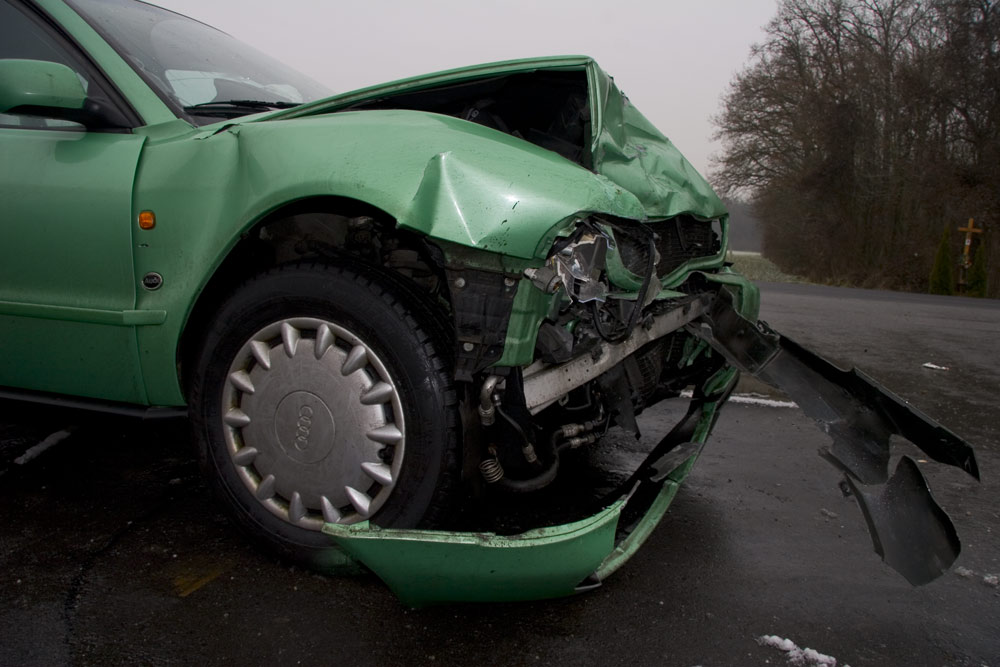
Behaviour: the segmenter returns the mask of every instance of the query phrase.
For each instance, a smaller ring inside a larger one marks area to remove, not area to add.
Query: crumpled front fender
[[[636,197],[604,178],[569,163],[556,164],[533,159],[533,150],[501,157],[473,149],[457,149],[436,154],[428,161],[415,196],[399,219],[401,227],[416,230],[430,237],[519,258],[544,257],[549,250],[556,232],[569,217],[590,212],[605,212],[620,216],[640,219],[646,216]]]

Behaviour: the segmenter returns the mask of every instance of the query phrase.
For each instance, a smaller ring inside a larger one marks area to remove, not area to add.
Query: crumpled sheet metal
[[[690,214],[705,221],[728,215],[725,206],[709,184],[680,152],[628,99],[618,88],[613,79],[592,63],[591,95],[598,110],[592,149],[594,170],[638,197],[649,219],[669,218],[682,214]]]
[[[419,231],[429,236],[485,251],[521,258],[544,257],[550,249],[555,227],[568,226],[581,211],[600,211],[622,216],[643,217],[643,211],[635,196],[605,179],[582,169],[542,149],[528,145],[510,145],[515,141],[484,128],[445,118],[446,123],[459,124],[450,150],[433,155],[426,163],[416,192],[404,211],[397,212],[401,227]],[[524,177],[525,172],[533,175],[529,180]]]
[[[635,219],[663,219],[686,213],[705,220],[726,216],[726,209],[708,183],[665,136],[634,107],[608,74],[603,71],[593,59],[585,56],[551,56],[483,64],[432,73],[349,92],[292,109],[277,111],[261,118],[269,119],[290,118],[320,114],[373,98],[450,85],[479,78],[494,77],[540,69],[581,69],[587,72],[590,102],[592,135],[590,141],[592,171],[610,187],[633,194],[641,206],[603,207],[590,209]],[[405,222],[419,229],[423,224],[418,217]],[[507,160],[499,159],[490,166],[503,165]],[[522,173],[533,173],[528,167]]]

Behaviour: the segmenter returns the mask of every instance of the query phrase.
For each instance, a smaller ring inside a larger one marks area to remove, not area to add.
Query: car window
[[[198,118],[205,110],[197,106],[254,101],[259,107],[248,106],[242,113],[261,111],[270,106],[278,108],[315,100],[330,95],[331,91],[316,82],[219,30],[184,16],[145,3],[128,0],[68,0],[70,4],[90,23],[176,112],[186,114],[196,122],[215,122],[216,118]]]
[[[56,37],[23,12],[6,0],[0,0],[0,59],[25,59],[47,61],[63,64],[74,70],[80,79],[85,91],[89,90],[90,82],[76,58],[60,43]],[[0,127],[39,128],[44,129],[67,128],[83,128],[76,122],[58,119],[7,113],[0,115]]]

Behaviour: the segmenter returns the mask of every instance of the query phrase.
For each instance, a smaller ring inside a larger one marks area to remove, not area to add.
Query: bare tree
[[[1000,11],[995,0],[783,0],[766,30],[767,39],[754,48],[749,64],[736,76],[724,96],[722,111],[714,120],[725,150],[715,160],[713,178],[724,193],[752,196],[763,228],[765,251],[784,269],[822,280],[925,290],[941,228],[974,217],[988,225],[1000,224],[1000,190],[998,186],[1000,94]],[[1000,248],[992,238],[986,262],[996,273]],[[990,285],[994,295],[1000,287],[994,275]]]

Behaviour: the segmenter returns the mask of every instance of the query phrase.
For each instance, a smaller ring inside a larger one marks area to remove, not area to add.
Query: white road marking
[[[798,408],[797,403],[790,401],[783,401],[752,394],[735,394],[729,400],[735,403],[742,404],[759,405],[767,407],[784,408]]]
[[[798,408],[797,403],[790,401],[786,401],[769,398],[763,395],[750,393],[746,394],[733,394],[728,400],[731,402],[739,404],[756,405],[765,407],[782,408]],[[691,398],[694,393],[690,390],[683,390],[680,397]]]
[[[23,454],[14,460],[14,464],[23,465],[36,458],[47,450],[70,436],[75,427],[72,427],[56,432],[48,436],[42,441],[26,450]]]

